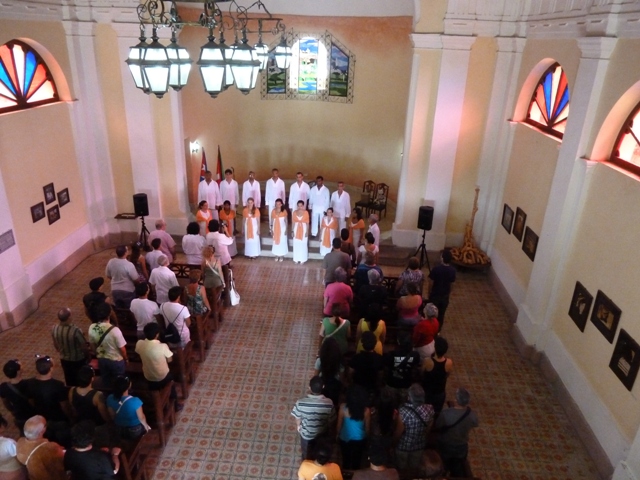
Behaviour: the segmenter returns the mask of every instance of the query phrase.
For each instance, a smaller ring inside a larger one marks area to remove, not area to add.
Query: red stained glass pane
[[[36,69],[29,90],[26,95],[28,99],[42,84],[46,79],[47,73],[43,64],[39,64]]]
[[[558,64],[554,64],[542,75],[540,80],[532,97],[526,122],[532,124],[543,131],[559,138],[562,138],[569,112],[569,88],[567,79],[562,69]]]

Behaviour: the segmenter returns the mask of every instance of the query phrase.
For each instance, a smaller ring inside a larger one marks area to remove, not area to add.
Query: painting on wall
[[[539,238],[537,234],[535,234],[531,228],[527,226],[525,230],[524,239],[522,246],[522,249],[529,258],[534,261],[537,249],[538,242]]]
[[[61,207],[69,203],[70,201],[69,193],[68,188],[66,188],[57,193],[58,203],[60,207]]]
[[[49,223],[50,224],[54,223],[60,219],[60,211],[58,205],[56,205],[51,208],[47,210],[47,215]]]
[[[621,329],[609,366],[627,389],[631,392],[640,367],[640,347],[636,341],[623,329]]]
[[[515,237],[520,241],[522,241],[527,214],[523,210],[518,207],[516,211],[515,219],[512,232]]]
[[[593,297],[583,285],[577,280],[574,290],[568,314],[581,331],[584,332],[586,324],[593,301]]]
[[[31,214],[33,223],[37,222],[45,217],[45,213],[44,202],[41,202],[31,207]]]
[[[621,315],[621,311],[602,291],[598,290],[593,310],[590,318],[592,322],[610,343],[613,343],[613,341]]]
[[[514,217],[514,213],[512,209],[505,203],[504,205],[502,219],[502,225],[508,233],[511,233]]]
[[[56,199],[55,191],[53,182],[43,187],[44,196],[45,198],[45,202],[47,205],[55,201]]]

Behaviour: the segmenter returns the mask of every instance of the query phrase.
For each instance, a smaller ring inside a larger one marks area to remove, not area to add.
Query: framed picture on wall
[[[568,314],[581,331],[584,332],[586,324],[593,301],[593,297],[583,285],[577,280],[574,290]]]
[[[45,217],[45,213],[44,202],[41,202],[32,206],[30,209],[33,223],[37,222]]]
[[[512,232],[515,237],[520,241],[522,241],[526,220],[527,215],[523,210],[518,207],[516,211],[515,219]]]
[[[640,367],[640,347],[636,341],[623,329],[621,329],[609,366],[627,389],[631,392]]]
[[[69,203],[70,201],[69,193],[68,188],[66,188],[57,193],[58,203],[60,207],[61,207]]]
[[[44,186],[43,189],[46,204],[50,204],[56,200],[56,196],[53,182],[49,184]]]
[[[610,343],[613,343],[613,341],[621,315],[621,311],[602,291],[598,290],[595,301],[593,310],[590,318],[592,322]]]
[[[56,205],[51,208],[47,210],[47,215],[49,223],[50,224],[54,223],[60,219],[60,213],[58,205]]]
[[[512,209],[505,203],[504,205],[502,219],[502,225],[508,233],[511,233],[511,230],[513,225],[514,213]]]
[[[524,240],[522,245],[522,249],[529,258],[533,261],[535,257],[539,238],[537,234],[535,234],[531,228],[527,226],[525,230],[524,236]]]

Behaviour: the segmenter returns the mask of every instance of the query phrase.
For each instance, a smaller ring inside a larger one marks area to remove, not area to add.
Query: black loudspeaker
[[[430,231],[432,228],[433,218],[434,212],[434,208],[430,206],[421,206],[419,209],[418,223],[417,226],[418,229]]]
[[[149,215],[149,210],[147,198],[147,194],[143,193],[135,194],[133,196],[134,212],[137,217],[144,217]]]

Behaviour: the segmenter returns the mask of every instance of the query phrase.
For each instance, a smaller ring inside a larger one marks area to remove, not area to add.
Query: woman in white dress
[[[305,207],[305,202],[301,200],[297,202],[297,210],[292,213],[292,226],[293,248],[293,259],[294,263],[305,263],[308,259],[308,241],[309,219],[309,215]]]
[[[243,211],[243,224],[245,243],[245,256],[250,257],[252,260],[259,256],[261,252],[261,247],[259,233],[260,212],[258,208],[255,206],[253,198],[247,198],[247,205]]]
[[[206,245],[205,237],[200,235],[200,228],[197,222],[190,222],[187,227],[187,233],[182,240],[182,248],[186,258],[186,263],[190,265],[201,265],[202,261],[202,250]]]
[[[284,257],[288,254],[288,245],[287,228],[288,218],[287,211],[283,209],[283,201],[279,197],[275,202],[275,207],[272,211],[270,217],[270,232],[273,239],[272,252],[275,257],[275,261],[283,261]]]
[[[207,201],[204,200],[199,203],[198,207],[198,211],[196,213],[196,221],[200,228],[200,235],[205,236],[209,233],[208,226],[209,221],[212,219],[212,215],[209,209]]]
[[[237,233],[236,228],[236,212],[231,209],[230,201],[228,200],[224,202],[222,210],[220,210],[219,215],[220,220],[221,224],[226,223],[225,229],[229,237],[233,239],[233,243],[228,246],[228,252],[231,257],[235,257],[238,253],[237,249],[236,238],[235,238]]]
[[[321,233],[320,254],[322,257],[331,252],[333,239],[335,238],[338,226],[338,221],[333,215],[333,208],[329,207],[327,210],[321,224]]]

